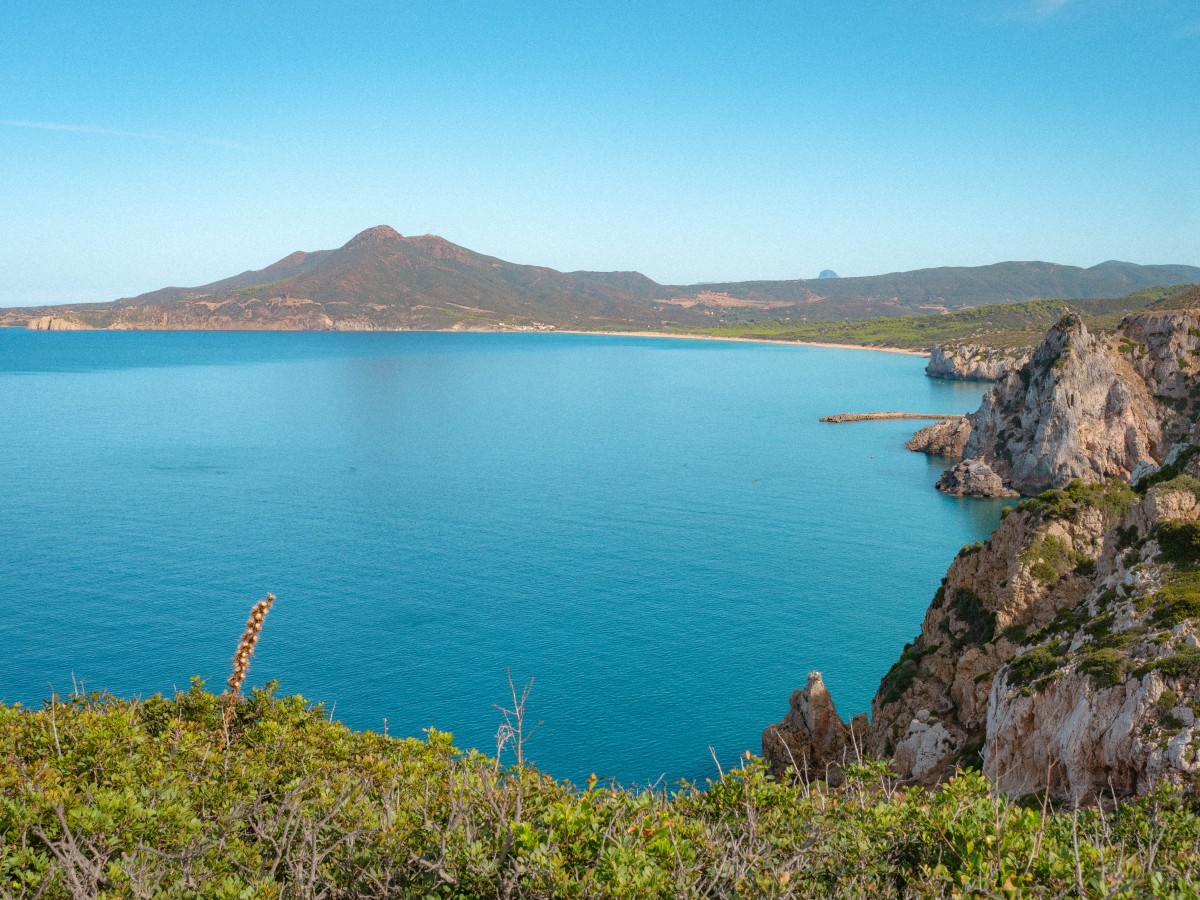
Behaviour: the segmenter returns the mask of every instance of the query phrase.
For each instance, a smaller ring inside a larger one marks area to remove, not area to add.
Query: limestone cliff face
[[[869,716],[840,729],[827,720],[834,707],[817,675],[793,700],[793,713],[764,733],[763,752],[777,773],[793,765],[786,749],[800,748],[811,771],[835,770],[851,750],[889,759],[901,780],[928,786],[943,780],[964,764],[979,765],[998,788],[1016,796],[1044,790],[1073,804],[1107,802],[1147,791],[1161,780],[1192,784],[1200,778],[1200,402],[1200,313],[1189,310],[1131,316],[1111,339],[1092,336],[1074,315],[1056,324],[1024,366],[1001,380],[972,417],[962,462],[948,471],[939,487],[968,493],[1042,492],[1009,511],[987,543],[962,549],[928,608],[921,630],[882,680]]]
[[[1108,796],[1119,798],[1148,791],[1159,781],[1189,782],[1200,773],[1200,639],[1197,634],[1200,612],[1200,494],[1200,481],[1186,475],[1152,489],[1126,519],[1122,529],[1112,532],[1097,563],[1097,572],[1081,602],[1028,639],[1020,654],[995,677],[989,699],[983,770],[1001,790],[1020,795],[1046,789],[1076,805]]]
[[[988,393],[974,416],[972,432],[963,450],[964,462],[948,472],[938,487],[949,492],[980,496],[1005,496],[977,477],[978,491],[961,490],[968,460],[985,466],[996,474],[1004,489],[1030,496],[1077,479],[1094,483],[1113,477],[1127,480],[1160,464],[1168,447],[1194,413],[1190,398],[1197,385],[1192,369],[1200,343],[1195,313],[1146,314],[1128,320],[1112,339],[1090,335],[1078,316],[1067,316],[1051,329],[1025,365],[1008,375]]]
[[[27,324],[27,330],[65,331],[86,330],[88,326],[67,318],[52,316],[41,316],[30,319]]]
[[[998,381],[1024,364],[1028,358],[1028,352],[1016,351],[1006,351],[975,344],[947,345],[932,348],[926,368],[926,374],[931,377],[955,380],[982,381]]]
[[[882,681],[872,704],[870,723],[855,728],[861,745],[869,755],[891,758],[902,778],[924,784],[936,784],[983,746],[992,678],[1017,653],[1023,633],[1052,621],[1060,609],[1075,606],[1087,591],[1088,580],[1076,570],[1086,571],[1100,552],[1108,518],[1103,510],[1081,505],[1074,519],[1050,518],[1036,505],[1007,514],[987,544],[964,548],[951,566],[927,612],[920,631]],[[816,767],[841,760],[840,747],[825,742]],[[791,716],[767,731],[803,731],[802,722]],[[764,752],[773,765],[787,767],[764,736]],[[802,745],[802,737],[776,739]],[[1133,495],[1127,487],[1116,489]]]
[[[1168,465],[1133,489],[1119,480],[1092,486],[1079,481],[1026,502],[1006,516],[987,543],[962,550],[930,605],[919,633],[882,681],[867,722],[860,718],[843,732],[826,722],[818,735],[808,729],[815,717],[792,714],[764,733],[763,750],[774,770],[785,771],[791,763],[781,747],[803,747],[811,772],[839,764],[855,746],[870,755],[889,759],[901,780],[929,786],[948,778],[960,765],[979,765],[998,788],[1016,796],[1044,790],[1075,805],[1144,793],[1160,780],[1187,782],[1200,774],[1200,477],[1200,447],[1185,442]]]

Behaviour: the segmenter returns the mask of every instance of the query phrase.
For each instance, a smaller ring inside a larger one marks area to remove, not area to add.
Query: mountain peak
[[[403,239],[401,235],[388,225],[379,225],[360,232],[343,246],[347,248],[367,244],[375,244]]]

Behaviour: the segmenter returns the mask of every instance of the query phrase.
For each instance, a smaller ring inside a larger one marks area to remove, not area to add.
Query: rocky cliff
[[[1195,368],[1200,362],[1200,318],[1195,310],[1144,313],[1127,319],[1112,337],[1091,335],[1077,315],[1068,315],[1050,330],[1025,365],[1005,376],[985,397],[979,410],[972,415],[972,432],[963,449],[964,462],[947,471],[938,487],[948,492],[978,496],[1030,495],[1080,479],[1091,484],[1110,478],[1128,480],[1161,464],[1168,449],[1195,422],[1200,385]]]
[[[30,319],[26,326],[28,330],[63,331],[86,330],[88,326],[73,320],[61,317],[51,316],[38,316]]]
[[[793,698],[790,714],[763,734],[763,753],[777,775],[801,763],[812,774],[835,768],[856,752],[889,759],[902,780],[927,786],[941,782],[962,765],[979,765],[997,787],[1016,796],[1045,790],[1076,805],[1144,793],[1160,780],[1189,783],[1200,771],[1200,483],[1200,456],[1188,445],[1172,463],[1134,490],[1119,480],[1092,486],[1080,481],[1025,502],[1006,516],[988,542],[963,549],[931,602],[920,631],[882,681],[869,715],[849,724],[829,722],[834,706],[816,672]]]
[[[956,345],[945,345],[932,348],[925,372],[929,377],[957,380],[980,381],[998,381],[1011,372],[1020,368],[1028,359],[1028,351],[1007,351],[976,344]]]
[[[802,762],[808,773],[831,772],[858,753],[889,759],[901,780],[931,786],[965,765],[978,765],[999,789],[1018,796],[1045,791],[1074,805],[1105,802],[1145,793],[1162,780],[1190,786],[1200,782],[1200,428],[1196,424],[1200,384],[1193,373],[1200,347],[1200,319],[1193,310],[1130,317],[1111,339],[1091,335],[1073,315],[1056,324],[1021,370],[1011,373],[991,391],[973,420],[963,459],[944,479],[991,481],[988,493],[1043,491],[1008,511],[989,541],[962,549],[930,604],[919,633],[882,680],[869,714],[849,723],[831,722],[835,707],[817,672],[793,697],[790,714],[763,734],[763,754],[778,775]],[[924,443],[938,444],[937,430]]]

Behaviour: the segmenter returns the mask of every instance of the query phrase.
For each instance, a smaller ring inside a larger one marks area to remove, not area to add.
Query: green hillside
[[[999,348],[1021,349],[1035,346],[1047,329],[1069,311],[1079,313],[1092,331],[1112,330],[1124,315],[1137,310],[1200,307],[1200,286],[1183,286],[1148,288],[1120,298],[1089,300],[1049,299],[983,306],[947,314],[898,317],[881,317],[858,321],[821,322],[767,321],[705,329],[703,333],[717,336],[839,343],[911,349],[926,349],[939,344],[973,342]]]

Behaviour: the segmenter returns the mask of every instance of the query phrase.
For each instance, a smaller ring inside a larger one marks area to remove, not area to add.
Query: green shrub
[[[1181,475],[1186,464],[1200,452],[1200,446],[1193,445],[1187,447],[1181,451],[1173,462],[1162,466],[1158,470],[1147,475],[1134,484],[1133,489],[1137,494],[1145,494],[1149,488],[1159,484],[1169,482]]]
[[[1108,890],[1110,873],[1119,871],[1124,895],[1188,895],[1200,874],[1193,843],[1200,824],[1179,791],[1163,787],[1154,796],[1124,805],[1118,817],[1094,809],[1041,816],[1041,804],[1020,805],[994,793],[978,773],[964,773],[937,790],[895,789],[883,764],[869,761],[847,768],[847,782],[837,789],[771,780],[755,759],[699,787],[686,786],[675,792],[626,790],[593,780],[581,788],[454,748],[447,735],[431,732],[427,742],[350,732],[297,701],[255,697],[236,708],[229,742],[223,738],[220,701],[210,695],[133,703],[107,701],[36,712],[0,708],[0,758],[20,763],[0,768],[0,889],[16,896],[71,897],[69,874],[96,873],[78,895],[139,896],[148,882],[164,897],[414,896],[455,897],[900,896],[1060,896],[1073,894],[1080,880],[1097,894]],[[65,828],[98,868],[72,870]],[[977,741],[961,750],[959,764],[978,764]]]
[[[1154,532],[1154,536],[1158,541],[1160,548],[1160,558],[1177,566],[1191,567],[1200,564],[1200,523],[1170,520],[1159,523]]]
[[[1171,715],[1173,710],[1179,703],[1179,698],[1175,691],[1167,687],[1160,696],[1156,704],[1156,711],[1160,717],[1165,717]]]
[[[1177,649],[1174,655],[1157,660],[1153,664],[1153,668],[1161,672],[1165,677],[1174,678],[1192,678],[1200,676],[1200,648],[1184,646]]]
[[[1163,492],[1168,491],[1177,491],[1190,493],[1198,499],[1200,499],[1200,480],[1188,474],[1181,474],[1169,480],[1158,483],[1157,487]]]
[[[1087,604],[1082,602],[1075,607],[1065,607],[1059,610],[1052,621],[1042,628],[1030,635],[1030,640],[1035,643],[1041,643],[1055,636],[1064,634],[1069,635],[1074,633],[1088,621],[1089,613]]]
[[[1152,621],[1159,626],[1171,627],[1193,618],[1200,617],[1200,571],[1190,571],[1178,574],[1149,598],[1154,608]]]
[[[1019,646],[1025,642],[1027,635],[1027,630],[1025,625],[1015,624],[1009,626],[1002,631],[1002,637]]]
[[[260,691],[232,706],[198,688],[175,697],[136,702],[94,697],[37,711],[0,707],[0,895],[60,900],[74,896],[192,898],[551,897],[658,898],[695,897],[1036,897],[1087,896],[1193,896],[1200,871],[1195,845],[1200,822],[1180,789],[1166,786],[1111,813],[1096,809],[1042,813],[1041,803],[1021,804],[996,793],[982,775],[967,770],[935,790],[897,787],[884,764],[869,760],[846,767],[846,782],[839,788],[769,778],[761,761],[752,758],[705,783],[668,790],[625,789],[594,778],[577,787],[526,767],[508,766],[475,751],[459,751],[446,734],[431,730],[424,741],[350,731],[298,698],[278,699]],[[978,739],[961,749],[960,765],[979,764]]]
[[[981,645],[994,640],[996,625],[996,614],[985,607],[980,597],[972,591],[963,587],[955,588],[950,610],[965,627],[960,631],[955,632],[952,642],[953,649],[959,649],[970,644]]]
[[[1117,538],[1117,542],[1116,546],[1118,550],[1123,550],[1128,548],[1137,542],[1138,536],[1138,531],[1135,525],[1118,528],[1116,532]]]
[[[1116,649],[1102,648],[1084,654],[1078,666],[1080,672],[1090,676],[1094,684],[1100,688],[1106,688],[1113,687],[1122,683],[1124,679],[1125,669],[1125,657]]]
[[[1079,479],[1074,479],[1064,488],[1047,490],[1036,497],[1021,502],[1017,508],[1031,510],[1041,515],[1046,521],[1059,519],[1074,520],[1081,509],[1090,508],[1099,510],[1108,524],[1115,524],[1121,520],[1138,499],[1130,485],[1117,479],[1101,484],[1086,483]]]
[[[882,704],[886,705],[898,701],[916,678],[921,660],[941,647],[940,642],[925,649],[922,637],[918,636],[914,641],[906,645],[896,663],[890,668],[881,681],[879,690]]]
[[[1066,650],[1066,644],[1037,646],[1014,658],[1008,668],[1008,683],[1015,686],[1028,686],[1050,674],[1062,666]]]
[[[1055,535],[1046,535],[1040,538],[1035,539],[1021,556],[1021,562],[1030,567],[1030,573],[1036,580],[1045,585],[1050,585],[1057,581],[1066,573],[1072,571],[1085,576],[1095,573],[1095,561],[1085,553],[1072,550],[1065,540]]]

